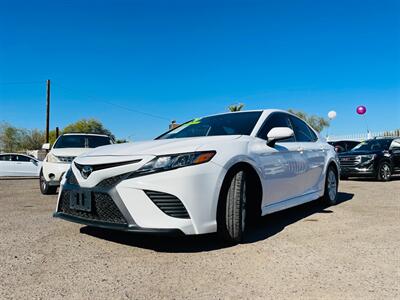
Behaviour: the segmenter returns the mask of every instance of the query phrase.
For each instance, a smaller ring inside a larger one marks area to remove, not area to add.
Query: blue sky
[[[355,112],[357,104],[367,106],[366,120],[371,130],[376,131],[400,127],[400,1],[367,1],[301,1],[120,1],[8,1],[0,0],[0,120],[28,128],[45,128],[45,79],[52,79],[52,98],[51,127],[62,127],[80,118],[94,117],[100,120],[119,137],[139,140],[152,138],[165,130],[170,120],[184,121],[191,118],[225,111],[229,103],[244,102],[247,109],[272,108],[292,108],[324,116],[331,110],[337,110],[338,116],[330,128],[330,133],[339,134],[366,132],[365,123]]]

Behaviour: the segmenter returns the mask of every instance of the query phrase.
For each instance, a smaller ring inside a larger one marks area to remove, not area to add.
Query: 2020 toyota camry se
[[[290,113],[279,110],[261,110],[220,114],[191,120],[151,141],[105,146],[95,149],[76,158],[62,181],[55,217],[91,226],[137,232],[180,232],[188,235],[217,232],[225,239],[231,242],[240,242],[244,236],[246,225],[255,218],[320,198],[328,204],[335,204],[337,195],[339,166],[334,148],[320,139],[317,133],[303,121]]]

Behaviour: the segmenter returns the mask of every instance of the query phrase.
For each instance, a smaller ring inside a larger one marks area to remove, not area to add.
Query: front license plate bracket
[[[76,191],[70,193],[70,209],[88,212],[91,212],[92,194],[90,191],[76,192]]]

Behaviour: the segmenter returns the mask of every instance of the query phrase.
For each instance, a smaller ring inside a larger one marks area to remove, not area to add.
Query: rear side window
[[[267,136],[269,132],[272,128],[279,127],[287,127],[292,129],[292,127],[289,119],[289,115],[288,115],[284,113],[272,113],[272,115],[267,118],[267,119],[262,126],[257,135],[257,137],[261,138],[262,139],[267,140]],[[286,142],[294,142],[294,138],[292,137],[287,139],[279,141],[279,143]]]
[[[18,161],[23,162],[30,162],[31,159],[29,157],[21,155],[18,155],[17,158]]]
[[[298,142],[313,142],[317,140],[317,136],[311,128],[303,121],[296,117],[292,116],[290,116],[297,143]]]
[[[0,155],[0,161],[9,161],[10,160],[10,156],[8,155]]]

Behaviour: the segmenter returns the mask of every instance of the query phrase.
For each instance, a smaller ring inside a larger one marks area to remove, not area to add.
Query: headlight
[[[52,163],[57,163],[61,162],[58,158],[58,157],[50,153],[48,153],[46,157],[46,161]]]
[[[147,163],[131,175],[131,177],[134,177],[147,174],[170,170],[183,167],[205,163],[209,161],[213,158],[216,153],[215,151],[206,151],[202,152],[197,152],[177,154],[172,155],[160,156],[157,157]]]
[[[371,163],[376,157],[378,155],[374,154],[371,154],[373,155],[365,155],[361,156],[361,165],[367,165]]]

